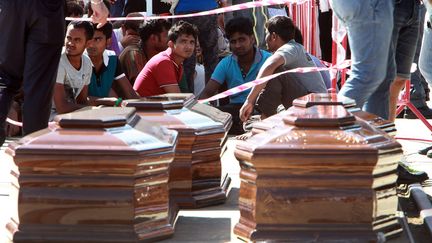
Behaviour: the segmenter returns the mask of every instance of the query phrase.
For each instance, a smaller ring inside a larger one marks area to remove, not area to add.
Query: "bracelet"
[[[118,107],[122,102],[122,98],[120,96],[116,101],[114,105],[114,107]]]
[[[91,0],[91,3],[96,5],[100,5],[99,4],[103,3],[103,0],[97,1],[99,2]]]

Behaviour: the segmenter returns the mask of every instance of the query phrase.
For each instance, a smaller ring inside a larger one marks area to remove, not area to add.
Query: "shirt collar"
[[[262,60],[263,56],[261,50],[262,49],[260,49],[255,46],[254,45],[255,55],[253,64],[259,63]],[[232,58],[237,62],[238,62],[238,57],[234,54],[232,54]]]

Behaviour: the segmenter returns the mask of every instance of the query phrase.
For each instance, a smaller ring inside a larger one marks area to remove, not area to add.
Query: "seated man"
[[[142,96],[150,96],[168,93],[180,93],[179,82],[181,81],[183,73],[183,61],[187,58],[191,57],[195,48],[197,37],[197,31],[196,27],[189,23],[183,21],[179,21],[173,26],[171,28],[168,33],[168,48],[164,51],[156,55],[148,61],[144,68],[139,74],[134,84],[133,88]]]
[[[86,21],[72,21],[67,28],[65,40],[65,46],[61,55],[54,91],[53,100],[54,100],[51,118],[57,113],[60,114],[71,112],[86,106],[88,105],[87,97],[88,95],[88,85],[90,82],[92,71],[92,67],[91,60],[85,55],[83,53],[93,37],[93,27],[91,23]]]
[[[130,99],[139,97],[133,89],[122,70],[118,59],[114,52],[106,49],[111,41],[112,29],[112,23],[107,23],[101,28],[98,30],[94,24],[94,34],[92,40],[87,48],[87,53],[91,60],[93,65],[93,69],[90,84],[88,88],[88,93],[91,99],[98,97],[118,97]]]
[[[261,114],[261,120],[277,113],[277,108],[281,103],[286,109],[292,106],[292,100],[310,93],[327,93],[326,87],[319,72],[311,72],[309,73],[290,73],[282,75],[263,84],[254,87],[248,96],[240,111],[240,119],[245,122],[251,115],[255,106]],[[265,61],[257,76],[257,79],[279,72],[299,67],[315,67],[315,64],[302,45],[295,42],[295,26],[290,18],[283,16],[275,16],[268,20],[266,24],[266,43],[270,51],[275,53]]]
[[[145,22],[143,26],[139,29],[140,43],[136,45],[130,45],[123,50],[119,56],[120,62],[125,73],[132,85],[135,81],[136,78],[147,62],[150,58],[163,51],[167,48],[167,39],[168,31],[172,25],[166,20],[160,19],[158,20],[150,20]]]
[[[214,71],[210,80],[206,85],[200,97],[202,99],[210,97],[217,93],[221,85],[227,82],[227,88],[230,89],[248,82],[255,80],[259,70],[263,64],[271,55],[270,53],[260,49],[255,46],[255,40],[252,23],[248,18],[242,17],[230,19],[225,28],[226,34],[229,40],[230,47],[232,54],[222,59]],[[233,125],[229,133],[232,134],[240,134],[244,132],[239,117],[239,110],[245,101],[249,91],[246,91],[230,96],[230,104],[218,107],[221,110],[230,113],[233,118]]]

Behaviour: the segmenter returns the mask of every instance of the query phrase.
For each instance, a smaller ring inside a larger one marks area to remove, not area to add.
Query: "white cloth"
[[[199,96],[204,89],[205,87],[205,69],[203,65],[197,63],[195,67],[195,71],[194,86],[194,92],[195,97],[199,97]]]
[[[82,55],[81,68],[78,70],[73,67],[69,61],[63,49],[60,61],[56,81],[56,83],[63,84],[65,89],[65,91],[67,98],[75,100],[78,96],[82,90],[84,86],[89,84],[90,82],[92,71],[92,64],[90,59],[87,55]]]

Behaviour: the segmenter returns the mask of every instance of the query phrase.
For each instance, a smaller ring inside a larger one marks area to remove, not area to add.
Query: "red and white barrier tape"
[[[159,16],[127,17],[113,17],[106,19],[110,21],[133,20],[141,20],[162,19],[169,19],[182,18],[204,16],[211,15],[241,10],[253,8],[262,7],[281,4],[286,4],[291,3],[302,4],[313,0],[263,0],[261,1],[249,2],[225,7],[212,10],[199,12],[195,13],[178,15]],[[76,20],[87,21],[91,21],[91,18],[80,18],[66,17],[66,20],[71,21]]]
[[[351,64],[351,60],[346,60],[340,64],[326,68],[322,67],[302,67],[288,70],[267,76],[263,78],[252,81],[246,83],[230,89],[226,91],[213,96],[209,98],[202,100],[197,101],[203,103],[212,101],[224,98],[244,91],[249,89],[255,86],[266,82],[281,75],[288,73],[302,73],[315,72],[331,70],[342,70],[348,68]]]

